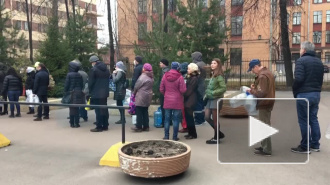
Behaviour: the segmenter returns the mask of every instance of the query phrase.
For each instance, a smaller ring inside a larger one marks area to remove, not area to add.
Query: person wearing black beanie
[[[161,59],[159,63],[160,69],[161,67],[160,75],[159,75],[160,77],[158,83],[158,90],[160,87],[161,81],[164,74],[170,70],[169,63],[167,59]],[[165,111],[163,107],[164,103],[164,95],[160,93],[160,105],[162,113],[162,124],[161,128],[164,127],[165,113]]]
[[[140,56],[136,56],[134,61],[133,63],[135,67],[134,68],[133,76],[132,78],[132,82],[131,89],[134,90],[134,87],[137,80],[140,76],[142,74],[143,64],[143,58]]]

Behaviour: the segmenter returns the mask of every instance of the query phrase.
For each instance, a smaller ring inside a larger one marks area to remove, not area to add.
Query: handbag
[[[72,96],[71,98],[72,94],[73,91],[67,91],[69,92],[65,92],[61,101],[61,103],[66,104],[72,103],[71,102]]]
[[[109,87],[110,91],[111,91],[115,92],[116,90],[116,85],[111,78],[109,81]]]

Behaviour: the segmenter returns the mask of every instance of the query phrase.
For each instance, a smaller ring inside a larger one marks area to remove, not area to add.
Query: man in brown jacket
[[[261,65],[260,60],[256,59],[252,59],[249,64],[249,68],[248,72],[252,71],[256,76],[254,84],[251,85],[251,90],[247,91],[251,94],[257,97],[258,98],[275,98],[275,81],[274,76],[266,67],[262,66]],[[259,110],[259,120],[269,125],[271,125],[270,118],[271,120],[271,112],[273,108],[275,100],[258,100],[257,102],[256,109]],[[271,138],[269,137],[261,141],[261,147],[255,148],[255,155],[270,156],[271,156],[272,152]]]

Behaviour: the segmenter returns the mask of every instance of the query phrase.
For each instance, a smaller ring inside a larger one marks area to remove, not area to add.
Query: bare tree
[[[110,0],[107,0],[108,19],[109,38],[110,42],[109,40],[110,44],[109,42],[110,48],[110,72],[112,72],[114,67],[115,62],[114,59],[114,42],[113,35],[112,22],[111,15],[112,17],[111,12],[111,7]]]
[[[66,10],[67,19],[69,22],[70,17],[69,10],[68,0],[65,0],[65,4]]]
[[[33,45],[32,41],[33,43],[32,36],[32,1],[31,4],[31,15],[29,13],[29,7],[28,0],[25,0],[25,9],[27,18],[27,22],[29,35],[29,43],[30,57],[30,61],[33,65],[34,62],[33,61]],[[30,19],[31,16],[31,20]]]

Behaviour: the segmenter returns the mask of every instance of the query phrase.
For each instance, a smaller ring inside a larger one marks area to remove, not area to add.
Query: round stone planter
[[[175,141],[165,140],[148,140],[144,141],[133,142],[124,145],[118,150],[120,165],[124,173],[134,176],[146,178],[158,178],[171,176],[176,175],[182,173],[188,169],[189,165],[191,152],[191,148],[187,145],[183,143]],[[128,155],[124,152],[129,148],[131,149],[135,145],[143,144],[145,142],[164,142],[164,144],[175,145],[180,145],[186,150],[182,153],[168,157],[159,157],[161,158],[153,157],[140,157]]]

